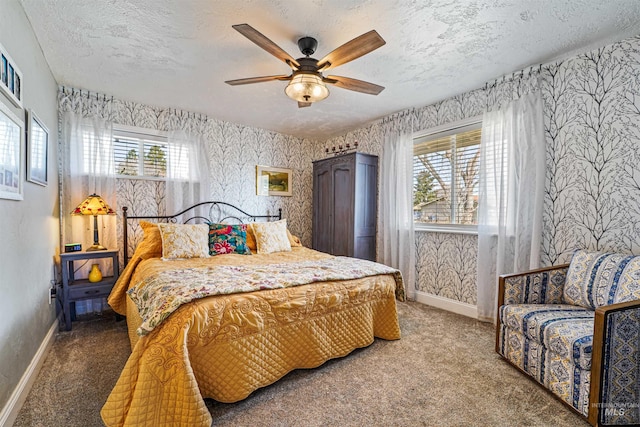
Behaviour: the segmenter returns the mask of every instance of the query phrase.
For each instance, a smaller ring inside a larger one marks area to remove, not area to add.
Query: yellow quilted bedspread
[[[303,247],[294,247],[292,251],[266,255],[228,255],[209,258],[166,262],[156,258],[141,261],[135,269],[131,262],[112,292],[109,302],[116,311],[127,316],[132,353],[118,381],[100,413],[107,426],[209,426],[212,420],[203,399],[207,397],[223,402],[233,402],[244,399],[253,391],[272,383],[294,369],[317,367],[329,359],[346,355],[356,348],[369,346],[375,337],[392,340],[400,338],[395,299],[396,282],[393,275],[383,275],[345,281],[319,283],[287,288],[208,297],[183,305],[148,335],[140,338],[135,332],[141,322],[134,304],[126,296],[126,290],[146,275],[169,268],[186,268],[217,264],[240,265],[292,262],[329,256]]]

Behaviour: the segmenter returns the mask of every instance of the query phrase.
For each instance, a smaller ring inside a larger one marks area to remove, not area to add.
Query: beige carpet
[[[492,326],[461,316],[416,303],[398,303],[403,338],[398,341],[377,340],[368,348],[357,350],[345,358],[330,361],[316,369],[294,371],[271,386],[257,391],[246,400],[231,405],[206,400],[217,426],[588,426],[586,422],[530,379],[502,360],[494,352],[494,331]],[[101,318],[73,323],[73,331],[60,333],[14,426],[102,426],[99,412],[129,354],[125,322],[115,322],[112,314]]]

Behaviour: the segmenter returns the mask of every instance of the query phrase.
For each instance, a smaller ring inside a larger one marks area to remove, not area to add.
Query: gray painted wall
[[[24,201],[0,200],[0,314],[0,408],[4,407],[55,319],[54,305],[48,303],[48,291],[53,275],[54,256],[59,250],[57,137],[58,123],[56,105],[56,83],[42,54],[38,43],[18,0],[3,0],[0,4],[0,41],[23,73],[24,108],[33,109],[50,131],[48,186],[44,187],[24,181]],[[12,106],[13,113],[24,118],[24,111]],[[7,105],[13,105],[6,97],[0,94],[0,101]]]

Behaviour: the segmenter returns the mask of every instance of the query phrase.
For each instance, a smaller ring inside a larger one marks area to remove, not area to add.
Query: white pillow
[[[265,254],[279,252],[291,251],[291,245],[288,236],[286,219],[285,219],[273,222],[259,222],[253,223],[252,226],[256,241],[257,252],[260,254]]]
[[[158,226],[162,239],[162,256],[163,260],[194,258],[204,258],[209,257],[209,251],[208,238],[209,226],[206,224],[175,224],[159,223]]]

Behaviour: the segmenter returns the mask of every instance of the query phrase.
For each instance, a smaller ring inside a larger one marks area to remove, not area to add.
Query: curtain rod
[[[516,78],[523,79],[527,68],[525,68],[518,71],[514,71],[509,77],[509,74],[506,74],[493,80],[493,84],[490,80],[486,82],[484,88],[485,90],[495,87],[499,83],[504,83],[508,80],[515,80]],[[542,64],[538,64],[537,66],[532,66],[528,67],[528,71],[527,74],[530,78],[535,72],[540,73],[542,68]]]
[[[108,101],[113,102],[115,97],[111,96],[110,95],[110,99],[105,93],[100,94],[99,92],[95,92],[96,97],[96,101],[99,101],[99,96],[102,95],[103,101],[103,102],[107,102]],[[74,96],[76,92],[76,88],[72,87],[68,88],[66,86],[62,85],[61,84],[61,89],[63,93],[68,94],[70,89],[71,95]],[[84,92],[86,95],[87,99],[91,98],[91,91],[87,90],[79,89],[77,89],[79,96],[83,96]]]
[[[171,114],[173,111],[173,115],[183,117],[184,117],[185,113],[188,119],[197,119],[203,121],[207,121],[209,117],[205,114],[175,109],[177,108],[167,108],[166,110]],[[72,96],[75,96],[76,90],[81,98],[85,93],[87,99],[91,99],[91,91],[87,90],[79,89],[72,87],[67,88],[66,86],[62,85],[60,87],[63,93],[69,94],[69,90]],[[110,96],[110,100],[105,93],[95,92],[96,101],[100,101],[99,96],[102,95],[103,103],[108,101],[113,102],[115,97]]]

